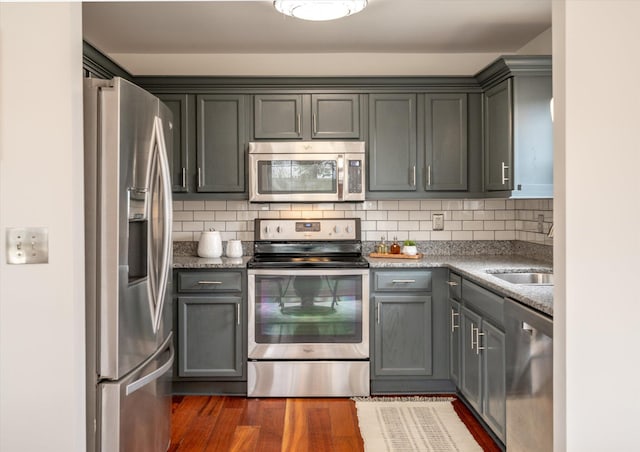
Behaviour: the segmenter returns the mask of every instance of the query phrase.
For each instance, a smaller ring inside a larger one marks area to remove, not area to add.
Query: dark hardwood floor
[[[172,430],[170,452],[230,451],[291,452],[317,451],[354,452],[363,451],[363,442],[359,431],[355,403],[346,398],[253,398],[218,396],[173,396]],[[454,401],[454,408],[475,438],[485,451],[496,452],[500,450],[464,405],[459,401]]]

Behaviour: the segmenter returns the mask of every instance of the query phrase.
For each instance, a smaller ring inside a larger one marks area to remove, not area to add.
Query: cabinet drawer
[[[229,272],[221,271],[208,271],[203,272],[178,272],[178,292],[216,292],[241,291],[242,287],[242,273],[230,271]]]
[[[429,271],[404,271],[400,272],[388,271],[375,272],[375,290],[378,291],[431,291],[432,279],[432,273]]]
[[[462,297],[466,305],[472,307],[477,311],[498,322],[499,326],[502,327],[504,323],[504,318],[503,307],[504,301],[502,297],[495,294],[472,282],[463,279],[462,286]]]
[[[462,282],[462,277],[454,273],[450,272],[447,282],[448,286],[449,294],[449,298],[456,300],[461,300]]]

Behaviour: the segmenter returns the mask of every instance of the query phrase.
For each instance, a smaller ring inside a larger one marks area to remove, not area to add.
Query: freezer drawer
[[[118,381],[98,384],[98,395],[100,402],[100,452],[162,452],[167,451],[170,441],[171,393],[171,370],[174,359],[173,336],[171,333],[161,347],[147,362]]]

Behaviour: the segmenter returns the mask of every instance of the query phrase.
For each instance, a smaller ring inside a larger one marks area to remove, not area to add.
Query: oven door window
[[[337,160],[262,160],[257,162],[258,186],[258,192],[264,194],[277,194],[310,193],[331,194],[337,193],[337,179],[336,175],[337,165]]]
[[[361,275],[313,275],[291,276],[270,276],[256,275],[255,284],[255,343],[271,344],[286,343],[361,343],[363,331],[362,332],[363,283]]]

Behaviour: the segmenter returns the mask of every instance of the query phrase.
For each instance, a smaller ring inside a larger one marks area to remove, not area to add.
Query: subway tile
[[[248,211],[238,211],[236,214],[237,220],[242,221],[252,221],[256,218],[258,217],[258,213],[255,211],[246,210]]]
[[[487,210],[505,210],[506,208],[506,200],[502,199],[488,199],[486,200],[485,201],[485,207],[483,207]]]
[[[280,218],[280,212],[278,211],[262,211],[258,212],[258,218],[263,219],[276,219]]]
[[[475,210],[477,211],[473,211],[473,219],[476,220],[494,220],[495,216],[495,212],[490,210]]]
[[[473,240],[473,232],[471,231],[452,231],[452,240],[464,240],[468,241]]]
[[[225,242],[229,240],[235,240],[237,236],[237,233],[233,231],[224,231],[226,232],[221,232],[221,238],[223,242]]]
[[[249,203],[249,210],[254,211],[266,211],[270,210],[269,204],[257,203]]]
[[[373,210],[377,210],[377,201],[364,201],[363,203],[359,204],[357,204],[356,209],[357,210],[368,210],[366,211]]]
[[[242,231],[246,230],[247,227],[246,222],[242,221],[237,221],[233,222],[226,222],[226,225],[225,230],[228,231]]]
[[[215,214],[215,220],[218,221],[236,221],[237,217],[235,211],[216,211]]]
[[[396,221],[377,221],[377,226],[378,230],[395,231],[399,230],[398,229],[398,222]]]
[[[509,199],[510,200],[506,200],[506,203],[505,208],[508,210],[514,210],[516,205],[516,204],[515,200]]]
[[[445,221],[449,221],[452,220],[452,216],[453,212],[448,210],[446,210],[441,212],[444,216]]]
[[[522,220],[530,221],[535,219],[533,211],[527,210],[518,210],[517,213],[517,219]]]
[[[473,231],[473,239],[476,240],[495,240],[495,235],[493,231]]]
[[[382,234],[378,231],[377,230],[375,231],[365,231],[364,236],[365,234],[365,240],[370,241],[376,241],[376,242],[380,240]]]
[[[211,201],[207,201],[205,202],[206,210],[210,210],[221,211],[227,210],[227,202],[225,201],[217,200],[213,200]]]
[[[515,209],[518,210],[522,210],[526,209],[526,202],[527,200],[522,199],[518,199],[516,200],[515,201]]]
[[[172,235],[172,240],[175,241],[194,241],[193,234],[192,232],[180,232],[174,231]]]
[[[235,235],[237,235],[237,239],[244,241],[253,241],[255,237],[253,232],[245,231],[247,232],[239,232]]]
[[[473,220],[473,212],[471,211],[453,211],[452,214],[452,219],[458,221],[466,221]]]
[[[483,221],[463,221],[463,230],[483,230],[484,228]]]
[[[182,230],[182,222],[178,221],[178,222],[173,221],[175,222],[172,222],[172,231],[177,232],[181,232]]]
[[[509,221],[505,221],[505,230],[515,230],[516,228],[516,222],[511,220]]]
[[[445,210],[463,210],[464,206],[464,204],[462,200],[443,200],[442,203],[442,209]]]
[[[402,200],[398,201],[398,209],[401,210],[405,210],[409,211],[416,210],[420,210],[420,201],[416,200]]]
[[[345,212],[343,211],[328,210],[324,210],[323,212],[322,210],[322,217],[325,218],[345,218]]]
[[[358,218],[362,220],[366,220],[367,211],[356,211],[358,210],[351,212],[350,211],[348,216],[352,218]]]
[[[272,203],[269,210],[278,211],[291,210],[293,206],[289,203]]]
[[[505,222],[503,221],[484,221],[484,230],[490,231],[505,230]]]
[[[432,231],[431,234],[431,240],[438,241],[446,241],[451,240],[452,236],[452,232],[450,231]]]
[[[294,210],[305,211],[309,211],[313,210],[313,204],[303,203],[295,203],[291,205],[291,209]]]
[[[432,222],[430,221],[421,221],[419,222],[420,228],[420,230],[425,231],[431,231],[432,229]]]
[[[464,200],[464,210],[484,210],[484,200]]]
[[[495,240],[515,240],[516,238],[516,231],[510,230],[508,231],[495,231]]]
[[[389,211],[388,214],[388,219],[390,220],[405,221],[409,219],[409,212],[407,211]]]
[[[211,230],[222,231],[226,231],[226,227],[227,223],[225,222],[219,222],[212,221],[208,222],[204,222],[204,226],[202,230],[200,231]]]
[[[401,246],[403,241],[409,239],[409,231],[398,231],[396,232],[398,233],[394,234],[397,238]]]
[[[429,231],[409,231],[409,239],[416,241],[423,241],[430,240],[431,236],[431,232]]]
[[[367,220],[387,220],[387,212],[385,211],[368,211],[366,216]]]
[[[198,221],[213,221],[216,219],[215,216],[216,212],[212,211],[195,211],[197,212],[193,212],[193,220]]]
[[[375,231],[377,222],[375,221],[361,221],[361,230],[364,231]]]
[[[499,211],[495,211],[495,219],[498,220],[514,220],[516,216],[515,211],[513,210],[497,210]]]
[[[398,210],[398,201],[396,200],[382,200],[378,201],[378,210]]]
[[[420,223],[417,221],[398,221],[398,228],[399,230],[408,231],[420,230]]]
[[[248,202],[243,200],[229,200],[225,203],[227,204],[226,208],[227,210],[238,211],[244,211],[248,209]]]
[[[414,220],[412,221],[421,220],[430,220],[430,212],[428,211],[410,211],[409,214],[409,220]]]
[[[193,221],[194,219],[194,212],[192,211],[174,211],[173,214],[173,220],[176,221]]]
[[[442,201],[440,200],[424,200],[420,201],[420,209],[424,211],[425,210],[442,210]]]
[[[335,210],[346,211],[352,211],[356,210],[356,204],[352,203],[339,203],[334,205]]]
[[[284,210],[279,212],[280,214],[280,218],[287,219],[297,219],[302,218],[302,211]]]
[[[185,232],[201,231],[203,230],[204,226],[203,222],[199,222],[193,221],[195,222],[182,222],[182,230]]]
[[[311,210],[303,210],[302,212],[301,210],[302,218],[312,219],[315,219],[319,217],[319,213],[315,211]]]
[[[462,221],[445,221],[445,230],[456,231],[462,230]]]
[[[173,200],[172,205],[174,211],[179,211],[183,210],[183,201],[174,201]]]
[[[183,210],[200,211],[204,210],[205,206],[204,201],[184,201],[183,208]]]
[[[316,203],[314,204],[313,205],[312,210],[323,210],[321,211],[328,210],[334,210],[334,204],[332,203]]]

